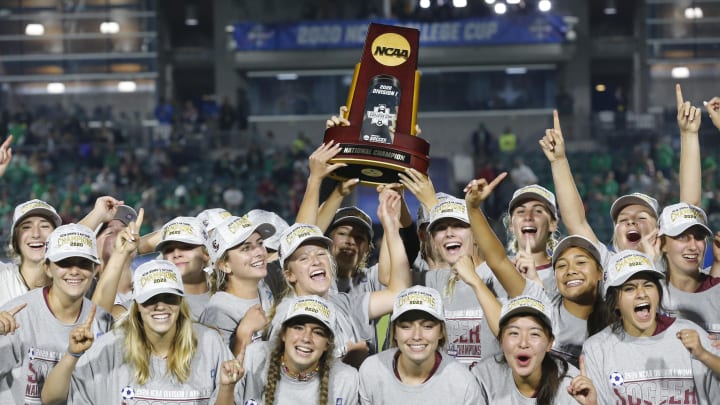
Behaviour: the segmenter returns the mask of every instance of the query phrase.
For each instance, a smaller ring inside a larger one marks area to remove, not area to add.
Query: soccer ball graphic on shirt
[[[135,399],[134,398],[134,390],[131,386],[127,386],[121,389],[121,391],[122,399],[127,400]]]
[[[617,372],[612,372],[609,377],[609,380],[612,386],[622,386],[624,383],[624,379],[621,373]]]

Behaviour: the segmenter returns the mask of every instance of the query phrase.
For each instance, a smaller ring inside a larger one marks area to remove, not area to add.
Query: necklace
[[[290,370],[287,366],[285,362],[284,355],[281,364],[281,368],[284,374],[291,379],[295,381],[302,382],[306,382],[312,380],[319,372],[319,364],[313,369],[305,373],[301,372],[294,372]]]

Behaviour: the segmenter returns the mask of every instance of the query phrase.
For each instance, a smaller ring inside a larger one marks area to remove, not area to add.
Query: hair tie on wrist
[[[74,357],[76,358],[80,358],[84,353],[85,352],[76,353],[68,351],[68,355],[69,354]]]

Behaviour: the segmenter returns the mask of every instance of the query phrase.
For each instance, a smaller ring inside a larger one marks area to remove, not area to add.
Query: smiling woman
[[[0,403],[13,403],[40,402],[40,396],[49,374],[61,362],[72,361],[73,355],[80,355],[69,351],[67,342],[74,328],[83,324],[94,335],[104,333],[110,329],[112,317],[100,308],[95,314],[91,301],[83,297],[99,264],[95,236],[90,229],[82,225],[71,224],[57,227],[49,236],[43,267],[51,283],[48,287],[35,289],[8,302],[0,310],[0,389]]]
[[[133,278],[133,302],[127,315],[118,324],[114,330],[98,339],[79,360],[73,372],[68,400],[69,404],[102,403],[120,405],[132,400],[151,399],[159,404],[166,401],[202,404],[215,403],[219,404],[232,403],[232,385],[223,382],[218,371],[221,363],[232,358],[231,353],[215,330],[193,322],[186,300],[180,270],[170,261],[154,260],[143,264],[136,269]]]

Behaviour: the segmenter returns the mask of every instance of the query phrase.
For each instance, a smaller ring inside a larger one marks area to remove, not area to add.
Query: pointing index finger
[[[97,306],[94,304],[93,304],[90,310],[90,312],[87,321],[86,321],[84,326],[90,328],[94,320],[94,319],[96,312]]]
[[[554,129],[556,132],[556,133],[561,131],[559,116],[558,112],[557,110],[553,110],[553,121]]]
[[[27,306],[27,303],[23,303],[23,304],[17,306],[9,311],[8,311],[12,316],[16,315],[16,314]]]
[[[0,149],[8,149],[13,140],[13,135],[9,135],[0,147]]]
[[[676,85],[676,103],[679,109],[684,103],[684,99],[682,93],[681,87],[679,83],[677,84]]]
[[[580,355],[579,360],[579,364],[580,374],[583,376],[587,376],[585,365],[584,355]]]
[[[139,234],[139,232],[141,227],[144,219],[144,209],[142,208],[140,208],[135,223],[136,229]]]

